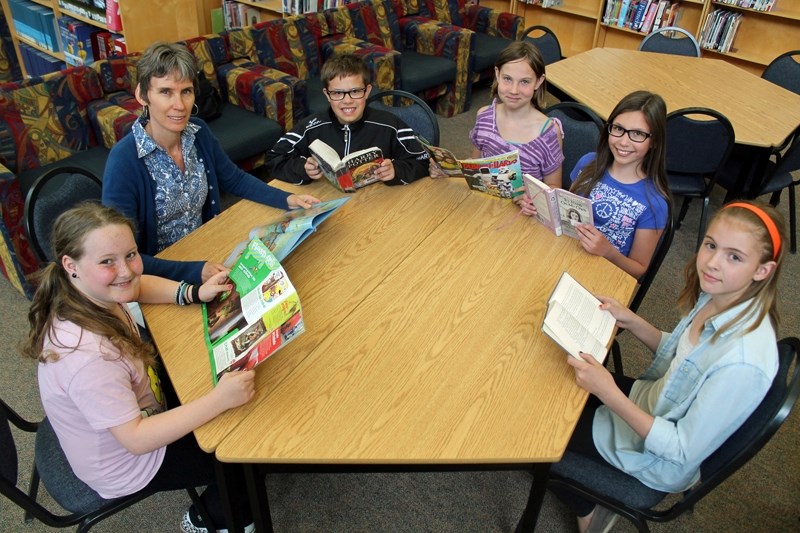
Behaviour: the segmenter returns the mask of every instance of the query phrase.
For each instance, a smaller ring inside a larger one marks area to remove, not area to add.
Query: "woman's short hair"
[[[181,80],[192,80],[196,90],[198,66],[195,56],[183,45],[175,43],[156,42],[150,45],[142,54],[137,64],[137,77],[141,95],[146,100],[152,78],[162,78],[174,73]]]

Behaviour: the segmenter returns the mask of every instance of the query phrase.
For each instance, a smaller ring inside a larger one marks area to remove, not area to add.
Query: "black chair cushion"
[[[329,103],[326,97],[322,91],[323,87],[322,80],[318,77],[306,79],[306,87],[305,102],[306,108],[309,114],[312,114],[324,112],[329,108]]]
[[[265,152],[275,144],[282,134],[282,129],[278,123],[270,119],[263,117],[232,104],[226,103],[221,116],[206,124],[220,142],[223,149],[234,162],[242,161]]]
[[[670,186],[670,190],[673,195],[682,196],[693,196],[698,197],[703,196],[706,186],[706,182],[704,178],[695,174],[683,174],[675,172],[668,172],[668,178]]]
[[[50,170],[56,168],[71,166],[84,168],[94,175],[102,178],[109,152],[105,147],[99,146],[78,152],[62,160],[38,168],[25,171],[20,173],[17,177],[20,184],[20,190],[23,197],[27,196],[27,192],[36,180]]]
[[[111,501],[104,499],[75,475],[59,443],[58,438],[46,417],[40,424],[36,433],[35,448],[35,458],[36,466],[42,481],[48,492],[61,507],[75,513],[87,513],[98,509]]]
[[[444,58],[422,54],[411,50],[403,50],[400,58],[401,78],[401,89],[415,94],[434,87],[451,82],[456,79],[457,69],[455,62]]]
[[[489,35],[481,33],[475,33],[475,46],[474,50],[475,56],[475,62],[474,71],[479,73],[492,68],[495,64],[498,56],[512,41],[502,37]]]
[[[553,464],[551,468],[551,474],[555,477],[560,477],[575,481],[593,491],[619,501],[640,510],[650,509],[663,500],[667,493],[652,489],[643,484],[638,480],[607,463],[601,463],[574,452],[567,451],[560,462]]]

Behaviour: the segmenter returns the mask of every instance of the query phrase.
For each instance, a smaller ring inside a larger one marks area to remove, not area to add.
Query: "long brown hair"
[[[718,329],[710,341],[715,342],[723,332],[739,326],[748,320],[754,318],[753,323],[740,333],[745,334],[755,330],[765,317],[769,316],[772,326],[777,330],[779,319],[777,307],[777,283],[786,249],[786,225],[784,219],[777,210],[768,204],[751,201],[737,201],[755,206],[762,211],[773,221],[780,237],[780,246],[777,254],[770,234],[764,222],[754,213],[747,208],[735,206],[724,206],[714,216],[708,226],[709,228],[716,220],[729,220],[738,222],[747,226],[754,238],[761,246],[760,264],[775,260],[776,265],[771,274],[762,280],[752,282],[738,301],[734,302],[731,306],[752,299],[742,312]],[[684,274],[686,282],[678,300],[678,308],[685,315],[695,306],[700,294],[700,283],[696,265],[697,255],[696,253],[685,267]]]
[[[135,235],[135,227],[132,221],[114,209],[95,203],[87,202],[64,212],[55,220],[51,241],[56,260],[45,267],[38,275],[38,284],[28,315],[30,330],[21,348],[23,355],[44,362],[56,360],[56,354],[44,350],[44,343],[48,339],[60,348],[76,349],[80,341],[74,346],[65,346],[58,343],[52,330],[53,322],[57,319],[74,323],[84,330],[104,337],[127,358],[142,361],[147,365],[154,365],[154,350],[151,344],[143,341],[131,329],[128,323],[124,322],[110,311],[94,303],[80,292],[69,280],[68,274],[61,264],[61,259],[65,256],[78,260],[85,255],[84,243],[88,234],[97,229],[112,225],[127,226]]]
[[[524,60],[534,73],[536,80],[545,75],[545,62],[539,49],[532,44],[526,41],[514,41],[499,53],[495,66],[498,72],[507,63],[520,60]],[[536,89],[531,100],[531,105],[541,112],[543,108],[546,89],[546,80],[544,80],[540,86]],[[492,98],[498,98],[498,81],[496,75],[491,88],[491,94]]]
[[[613,123],[617,116],[623,113],[638,111],[643,113],[651,133],[649,149],[642,163],[643,171],[648,180],[654,185],[656,193],[662,196],[666,200],[670,217],[672,210],[672,201],[665,166],[666,151],[665,147],[666,127],[666,104],[661,96],[647,91],[636,91],[625,96],[612,111],[608,119],[609,124]],[[595,185],[601,180],[605,173],[611,166],[614,160],[609,144],[609,135],[606,131],[600,135],[596,152],[595,160],[584,167],[570,188],[571,191],[583,196],[588,196]]]

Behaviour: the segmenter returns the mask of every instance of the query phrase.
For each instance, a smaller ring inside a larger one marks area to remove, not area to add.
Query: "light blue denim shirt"
[[[603,405],[597,410],[593,422],[593,440],[600,454],[611,464],[636,478],[649,487],[666,492],[678,492],[688,488],[699,480],[701,462],[717,449],[747,418],[761,402],[769,388],[778,369],[778,356],[775,332],[767,316],[754,331],[743,335],[739,334],[746,326],[740,326],[724,332],[713,345],[709,340],[717,330],[737,315],[749,302],[744,302],[707,321],[694,348],[684,361],[670,374],[665,376],[676,353],[678,341],[697,313],[711,297],[702,293],[693,310],[679,323],[671,334],[663,332],[653,363],[643,376],[636,381],[630,393],[631,400],[641,407],[649,389],[660,379],[666,379],[652,414],[656,419],[644,440],[625,422]],[[753,317],[749,317],[744,324],[753,324]]]

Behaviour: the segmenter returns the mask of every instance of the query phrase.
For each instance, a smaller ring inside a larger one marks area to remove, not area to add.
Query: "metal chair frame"
[[[688,31],[682,28],[675,26],[667,26],[659,29],[648,34],[640,43],[638,50],[641,51],[661,53],[666,53],[676,55],[682,55],[692,57],[701,57],[701,48],[696,38]],[[693,46],[693,53],[688,53],[682,50],[668,51],[657,45],[667,43],[683,46],[686,39],[690,41]],[[673,35],[676,33],[686,36],[682,38],[676,38],[667,34]],[[670,41],[677,41],[674,43],[670,43]]]

